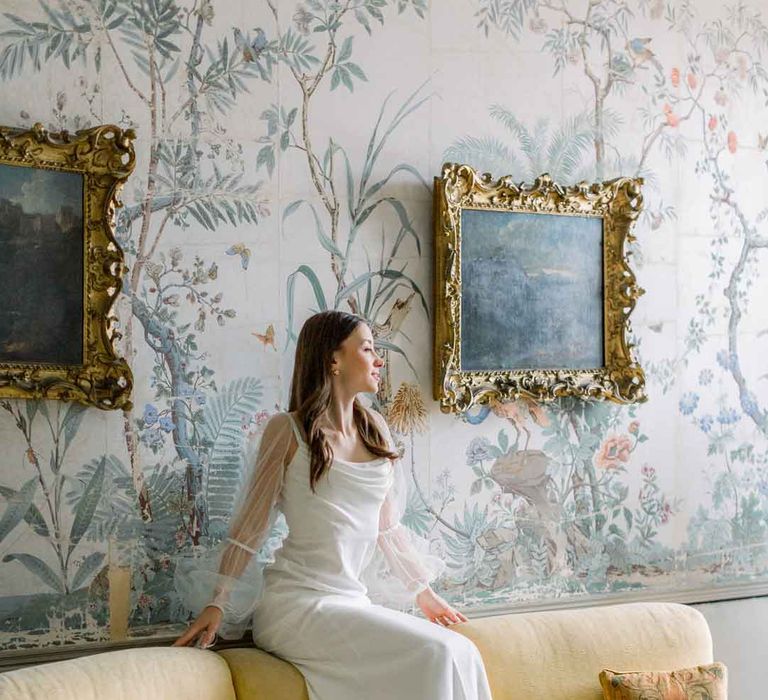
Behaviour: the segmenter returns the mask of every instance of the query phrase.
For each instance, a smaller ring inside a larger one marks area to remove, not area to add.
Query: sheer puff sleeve
[[[197,615],[205,606],[215,606],[223,611],[223,619],[220,634],[226,638],[237,638],[243,635],[252,612],[261,596],[263,587],[263,569],[275,547],[264,547],[269,553],[262,550],[279,514],[278,507],[286,466],[296,448],[290,417],[286,414],[278,414],[270,419],[261,435],[253,435],[245,442],[243,459],[246,470],[245,486],[239,498],[228,531],[228,537],[216,547],[201,554],[180,557],[176,563],[174,578],[175,587],[185,607]]]
[[[402,459],[393,461],[393,479],[380,511],[377,545],[372,558],[363,573],[362,578],[368,589],[368,595],[375,602],[394,607],[405,607],[412,606],[416,595],[424,590],[444,572],[445,564],[441,559],[429,553],[429,542],[402,523],[407,501],[407,484]],[[381,414],[371,411],[376,424],[392,450],[398,451],[389,429]]]

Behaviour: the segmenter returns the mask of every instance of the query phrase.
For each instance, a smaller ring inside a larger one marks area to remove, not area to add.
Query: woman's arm
[[[194,601],[202,599],[205,606],[197,619],[177,641],[175,645],[187,645],[196,641],[204,647],[210,644],[223,620],[234,623],[240,622],[249,615],[260,594],[260,585],[250,585],[241,581],[248,564],[264,543],[274,520],[275,506],[282,490],[285,470],[297,446],[291,425],[291,417],[280,413],[269,421],[260,440],[251,440],[244,461],[252,466],[252,473],[230,526],[227,541],[223,548],[217,569],[204,570],[193,562],[184,562],[177,565],[176,584],[183,598]]]

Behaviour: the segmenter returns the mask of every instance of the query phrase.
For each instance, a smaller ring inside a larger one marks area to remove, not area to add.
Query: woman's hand
[[[462,613],[457,611],[447,603],[444,599],[439,596],[428,586],[426,589],[417,595],[416,601],[426,618],[430,621],[447,627],[455,623],[468,621]]]
[[[189,646],[197,641],[196,647],[206,648],[212,646],[221,623],[223,614],[220,608],[212,606],[207,606],[190,626],[185,633],[174,642],[173,646]]]

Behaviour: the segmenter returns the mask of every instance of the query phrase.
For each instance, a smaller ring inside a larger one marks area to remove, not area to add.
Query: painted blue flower
[[[741,415],[734,409],[728,409],[722,408],[717,417],[717,420],[720,424],[725,425],[733,424],[737,422],[741,419]]]
[[[744,410],[748,413],[755,413],[759,412],[759,407],[757,403],[756,399],[753,393],[749,392],[743,400],[743,406]]]
[[[736,355],[725,350],[719,350],[716,356],[716,359],[719,365],[725,369],[729,370],[735,366],[737,362],[737,358]]]
[[[699,375],[699,385],[706,386],[710,384],[713,378],[713,373],[711,369],[703,369]]]
[[[201,391],[197,390],[193,393],[193,398],[200,406],[205,405],[206,401],[206,394]]]
[[[157,409],[154,405],[150,404],[146,404],[144,409],[143,420],[146,426],[151,426],[157,421],[158,417],[158,413]]]
[[[473,466],[478,463],[492,458],[491,447],[490,441],[484,437],[476,437],[471,442],[467,448],[466,452],[467,462],[468,466]]]
[[[693,392],[686,392],[681,398],[679,402],[679,409],[682,414],[689,415],[695,411],[699,402],[699,395]]]
[[[159,419],[159,428],[166,432],[170,432],[174,429],[175,425],[171,417],[169,416],[164,416]]]
[[[707,414],[707,415],[701,417],[698,422],[699,427],[704,433],[708,433],[711,429],[713,425],[714,420],[711,415]]]

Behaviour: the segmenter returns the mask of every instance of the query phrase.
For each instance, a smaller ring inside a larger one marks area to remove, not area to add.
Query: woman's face
[[[349,392],[377,392],[380,379],[380,370],[384,363],[382,359],[375,351],[372,333],[367,324],[361,322],[352,333],[345,340],[338,351],[334,352],[333,368],[339,370],[339,374],[333,377]]]

